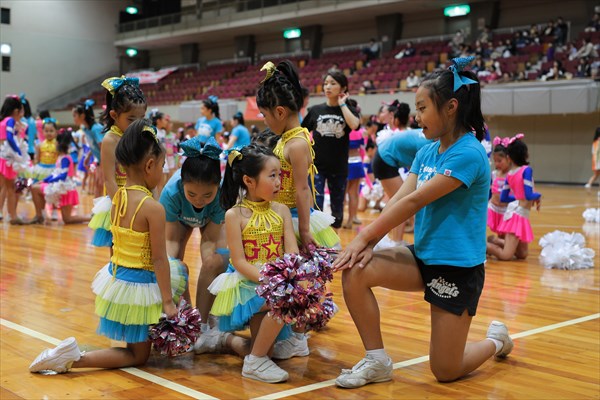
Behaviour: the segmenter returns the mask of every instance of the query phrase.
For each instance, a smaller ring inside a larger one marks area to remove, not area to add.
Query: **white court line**
[[[218,398],[214,397],[160,377],[141,370],[136,368],[120,368],[120,370],[150,382],[168,389],[196,399],[218,400]],[[0,319],[0,324],[8,328],[12,329],[57,346],[61,341],[61,340],[52,337],[1,318]]]
[[[589,203],[585,203],[583,204],[570,204],[562,205],[546,206],[542,205],[541,209],[566,209],[571,208],[586,207],[590,204]]]
[[[515,334],[511,334],[511,338],[517,339],[532,335],[541,333],[595,319],[600,318],[600,313],[597,313],[583,317],[546,326],[530,330]],[[290,396],[292,396],[335,385],[335,379],[331,379],[329,380],[279,392],[264,396],[258,397],[256,399],[266,400],[267,399],[278,399]],[[429,356],[422,356],[420,357],[400,362],[394,364],[393,368],[397,369],[425,362],[429,360]]]

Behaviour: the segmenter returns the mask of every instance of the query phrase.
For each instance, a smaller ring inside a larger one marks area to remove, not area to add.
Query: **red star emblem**
[[[278,257],[279,255],[279,251],[281,243],[281,241],[276,241],[272,234],[270,234],[269,236],[269,240],[267,243],[260,245],[268,251],[265,257],[267,260],[271,259],[273,257]]]

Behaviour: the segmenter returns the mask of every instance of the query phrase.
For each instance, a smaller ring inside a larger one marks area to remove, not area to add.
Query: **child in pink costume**
[[[507,148],[508,155],[513,165],[506,177],[506,181],[500,196],[500,202],[511,203],[507,207],[503,220],[498,228],[499,232],[506,234],[503,246],[488,242],[487,252],[500,260],[511,260],[514,256],[518,259],[525,259],[528,254],[528,245],[533,239],[533,234],[529,217],[530,210],[533,204],[539,210],[542,195],[533,191],[533,183],[532,170],[528,163],[528,152],[526,144],[521,140],[525,135],[518,134],[510,139]],[[509,195],[511,190],[514,196]]]
[[[510,160],[507,154],[507,148],[510,138],[505,138],[495,137],[493,143],[494,147],[493,154],[493,158],[495,169],[492,173],[491,192],[491,196],[488,205],[488,215],[487,224],[491,231],[497,234],[500,234],[498,229],[503,219],[506,209],[506,203],[502,203],[500,199],[500,195],[505,183],[506,175],[511,166]],[[499,239],[494,235],[488,237],[488,241],[499,244],[503,244],[496,241]]]

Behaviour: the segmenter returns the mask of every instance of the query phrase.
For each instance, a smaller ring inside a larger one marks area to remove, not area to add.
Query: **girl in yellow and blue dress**
[[[34,160],[36,165],[34,166],[31,176],[35,182],[42,181],[53,173],[59,156],[57,145],[57,138],[58,132],[56,119],[52,118],[45,118],[43,121],[43,127],[44,139],[40,144],[36,146]]]
[[[268,148],[252,143],[239,151],[233,150],[229,154],[221,195],[221,204],[226,211],[225,218],[225,229],[231,257],[229,270],[215,279],[208,289],[216,296],[211,312],[214,316],[220,316],[220,330],[225,331],[233,331],[245,329],[249,324],[252,337],[251,352],[245,357],[242,373],[244,377],[270,383],[280,382],[288,379],[288,373],[277,366],[269,357],[269,353],[277,337],[283,338],[290,333],[288,327],[283,331],[284,325],[265,312],[270,310],[265,304],[265,300],[257,295],[255,290],[258,285],[260,274],[260,269],[265,263],[273,261],[285,253],[298,253],[298,247],[293,229],[291,215],[288,207],[274,201],[281,188],[280,174],[281,170],[279,161]]]
[[[112,260],[98,272],[91,287],[96,295],[96,312],[100,318],[98,332],[110,339],[127,342],[127,348],[111,348],[81,353],[74,337],[66,339],[55,348],[44,350],[29,367],[31,372],[52,371],[59,373],[67,372],[71,368],[119,368],[143,365],[149,357],[151,344],[148,340],[148,326],[157,323],[163,311],[169,319],[177,315],[176,303],[181,295],[189,302],[186,267],[180,263],[168,263],[165,240],[165,212],[162,206],[152,198],[152,191],[163,177],[162,169],[166,153],[156,137],[156,131],[149,120],[143,119],[130,125],[116,148],[116,158],[126,171],[127,177],[125,184],[115,192],[112,203],[111,218],[114,239]]]
[[[101,147],[101,166],[104,178],[105,192],[106,196],[95,200],[95,205],[92,211],[94,215],[88,226],[95,230],[92,245],[100,247],[109,247],[113,244],[110,227],[110,208],[111,200],[119,189],[125,184],[126,178],[125,169],[115,160],[115,149],[128,126],[134,121],[144,118],[147,106],[145,97],[139,87],[139,78],[127,78],[123,76],[119,78],[107,78],[101,85],[107,90],[106,99],[106,108],[100,119],[105,126],[105,133]]]

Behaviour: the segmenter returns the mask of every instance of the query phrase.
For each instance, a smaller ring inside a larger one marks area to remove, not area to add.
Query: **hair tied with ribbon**
[[[48,117],[43,119],[43,124],[48,124],[50,123],[55,125],[57,124],[57,120],[54,118]]]
[[[218,97],[215,95],[210,95],[209,97],[208,95],[208,100],[214,104],[217,104],[218,100]]]
[[[494,137],[493,142],[492,142],[494,146],[502,145],[503,147],[507,147],[509,143],[510,139],[509,137],[503,137],[505,138],[499,137]]]
[[[124,76],[118,77],[114,77],[108,78],[103,81],[101,85],[107,90],[108,90],[110,94],[114,96],[115,92],[123,85],[129,85],[139,87],[139,78],[128,77]]]
[[[160,143],[158,137],[156,127],[155,127],[152,125],[145,125],[142,130],[142,132],[149,132],[152,134],[153,138],[156,142],[156,143]]]
[[[514,143],[515,141],[520,140],[525,136],[523,133],[519,133],[514,136],[515,137],[510,138],[509,143],[510,144]]]
[[[27,102],[25,93],[20,93],[19,98],[22,104],[26,104],[26,102]]]
[[[84,103],[84,109],[87,110],[94,106],[95,105],[95,101],[92,99],[86,99]]]
[[[228,154],[227,159],[229,167],[232,167],[233,162],[237,160],[241,160],[243,157],[242,153],[236,149],[232,149]]]
[[[275,73],[276,71],[276,67],[273,62],[269,61],[268,62],[264,64],[260,71],[266,71],[266,74],[264,79],[260,81],[260,84],[262,84],[272,77]]]
[[[453,74],[454,83],[453,90],[455,92],[463,86],[468,86],[472,84],[478,84],[478,82],[465,76],[462,76],[458,73],[463,71],[476,57],[470,56],[468,57],[461,57],[452,59],[452,64],[448,68]]]
[[[203,145],[200,136],[196,136],[180,144],[182,151],[182,155],[189,158],[204,156],[214,160],[219,160],[222,150],[217,141],[211,136]]]

